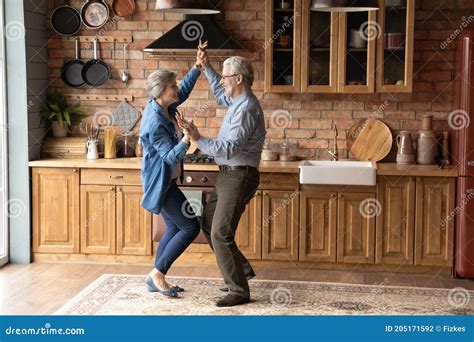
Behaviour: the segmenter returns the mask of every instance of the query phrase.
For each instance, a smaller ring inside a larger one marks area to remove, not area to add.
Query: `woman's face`
[[[178,97],[179,89],[175,80],[174,82],[166,86],[166,87],[162,93],[159,97],[164,103],[171,104],[178,101]]]

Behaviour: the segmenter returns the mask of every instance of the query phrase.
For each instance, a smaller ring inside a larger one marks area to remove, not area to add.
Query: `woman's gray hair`
[[[231,66],[232,74],[242,74],[245,83],[249,86],[253,84],[254,77],[254,73],[253,68],[250,62],[246,58],[238,56],[234,56],[225,60],[223,64],[227,64]]]
[[[162,69],[158,69],[149,75],[147,81],[147,93],[149,98],[156,99],[158,98],[168,85],[173,84],[176,80],[176,73],[171,71]]]

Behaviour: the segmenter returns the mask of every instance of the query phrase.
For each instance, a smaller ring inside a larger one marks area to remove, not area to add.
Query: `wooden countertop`
[[[131,169],[141,169],[141,158],[118,158],[116,159],[100,159],[96,160],[76,159],[50,159],[38,160],[29,162],[29,167],[44,167],[83,168]],[[440,169],[435,165],[401,165],[394,163],[377,163],[377,175],[392,176],[422,176],[445,177],[457,177],[458,173],[456,168],[451,166]],[[260,172],[271,173],[299,173],[299,167],[300,161],[287,162],[271,161],[261,161],[259,168]],[[217,165],[194,164],[184,164],[184,169],[188,171],[218,171]]]

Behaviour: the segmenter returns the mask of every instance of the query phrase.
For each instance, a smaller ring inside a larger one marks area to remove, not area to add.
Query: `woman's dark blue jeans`
[[[164,199],[161,213],[166,225],[166,230],[162,238],[159,243],[155,261],[155,268],[165,275],[175,260],[179,257],[198,235],[200,230],[200,225],[197,219],[194,215],[190,215],[191,208],[185,203],[187,200],[184,194],[177,186],[175,181],[173,181]]]

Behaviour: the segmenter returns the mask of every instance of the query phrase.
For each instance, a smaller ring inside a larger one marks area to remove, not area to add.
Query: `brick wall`
[[[263,92],[264,56],[264,0],[252,0],[234,1],[222,1],[221,8],[224,12],[218,18],[219,23],[236,39],[240,41],[246,48],[242,55],[252,60],[257,75],[253,88],[260,101],[268,119],[276,109],[288,109],[291,115],[291,121],[285,129],[273,127],[267,119],[267,138],[280,142],[288,139],[298,142],[299,156],[328,158],[326,149],[332,145],[331,119],[335,121],[341,133],[345,133],[356,120],[373,116],[375,110],[385,103],[384,110],[378,111],[376,116],[384,120],[395,133],[400,129],[415,130],[419,128],[419,120],[422,114],[434,114],[436,130],[448,130],[447,119],[449,112],[453,110],[454,51],[451,43],[444,50],[441,45],[470,15],[474,15],[474,0],[417,0],[416,11],[413,94],[272,94]],[[193,59],[185,60],[152,56],[140,50],[178,23],[183,16],[176,14],[164,14],[153,11],[155,1],[136,0],[137,10],[132,19],[112,20],[106,27],[104,35],[132,35],[134,40],[129,51],[129,66],[130,82],[125,86],[119,79],[118,73],[122,68],[122,44],[117,44],[114,62],[113,43],[102,43],[100,55],[112,68],[112,79],[99,88],[88,88],[74,89],[65,87],[60,78],[60,69],[65,60],[75,57],[73,42],[67,42],[49,29],[48,62],[50,69],[50,88],[56,88],[69,93],[112,94],[132,94],[136,97],[132,104],[141,109],[146,101],[146,78],[156,67],[176,70],[180,79],[193,63]],[[190,98],[182,107],[187,117],[193,117],[202,134],[213,137],[217,135],[225,109],[217,106],[213,100],[205,77],[201,76]],[[99,109],[113,110],[118,103],[112,102],[82,101],[87,113],[92,115]],[[345,134],[339,134],[339,147],[343,149],[342,156],[347,156]],[[91,49],[81,51],[83,60],[93,58]],[[61,1],[48,0],[50,13]],[[71,4],[78,9],[83,1],[72,0]],[[81,30],[80,35],[95,35],[94,31]],[[216,69],[220,68],[222,60],[211,61]]]

